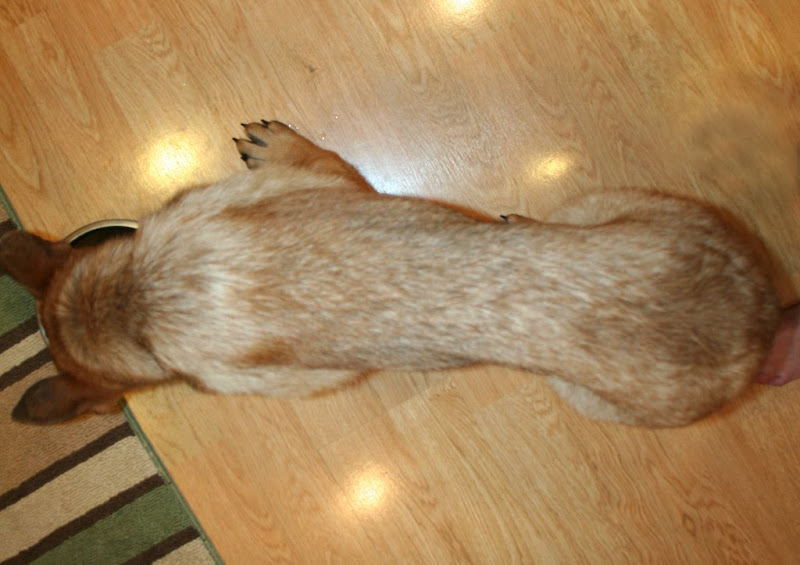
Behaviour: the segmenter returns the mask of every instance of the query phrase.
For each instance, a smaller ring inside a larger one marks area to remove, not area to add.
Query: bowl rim
[[[74,231],[67,236],[64,241],[71,243],[83,236],[93,231],[101,229],[113,227],[128,228],[135,230],[139,229],[139,224],[137,221],[129,219],[107,219],[90,223],[79,228]]]

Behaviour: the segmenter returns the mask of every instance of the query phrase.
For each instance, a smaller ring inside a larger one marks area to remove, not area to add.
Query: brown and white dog
[[[775,342],[781,314],[776,295],[751,239],[715,210],[693,201],[637,191],[604,192],[576,200],[543,223],[524,219],[508,222],[479,221],[431,201],[377,194],[352,166],[276,121],[246,124],[247,138],[235,141],[251,172],[180,194],[161,210],[143,220],[135,236],[80,250],[23,232],[11,232],[0,241],[0,265],[34,294],[59,375],[39,382],[27,391],[12,415],[19,421],[49,423],[112,407],[126,391],[179,378],[216,392],[300,395],[335,387],[378,369],[434,370],[484,363],[518,367],[542,374],[565,400],[591,417],[653,427],[685,425],[710,413],[741,392],[766,365],[762,380],[787,380],[797,376],[797,308],[787,312]],[[778,344],[765,366],[773,342]]]

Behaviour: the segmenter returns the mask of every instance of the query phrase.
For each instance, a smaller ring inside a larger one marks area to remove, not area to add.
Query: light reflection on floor
[[[379,513],[384,509],[391,493],[391,482],[388,477],[386,472],[379,466],[369,466],[361,471],[354,479],[351,494],[351,504],[357,512],[364,513]]]
[[[162,136],[150,146],[146,153],[144,172],[150,182],[162,186],[166,185],[179,186],[190,184],[199,165],[200,141],[199,137],[193,133],[177,132]]]

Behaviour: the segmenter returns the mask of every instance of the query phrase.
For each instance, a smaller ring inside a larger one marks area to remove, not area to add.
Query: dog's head
[[[80,304],[64,304],[60,290],[69,275],[78,254],[87,252],[74,250],[66,242],[50,242],[24,231],[13,231],[0,238],[0,267],[29,291],[36,298],[39,315],[50,342],[51,353],[60,374],[41,380],[28,389],[13,411],[12,416],[18,422],[49,424],[69,420],[87,412],[103,413],[115,410],[124,391],[133,387],[121,385],[85,364],[65,340],[65,321],[70,325],[80,324],[81,320],[75,314],[75,309],[85,306]],[[92,347],[88,342],[84,347]]]

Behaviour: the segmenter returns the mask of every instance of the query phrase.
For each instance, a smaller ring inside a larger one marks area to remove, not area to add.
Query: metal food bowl
[[[85,248],[95,246],[113,238],[126,237],[133,235],[139,226],[135,220],[119,219],[110,219],[95,222],[82,227],[76,230],[66,237],[64,241],[68,243],[74,248]],[[37,310],[37,321],[42,335],[46,344],[49,345],[49,341],[40,320],[38,309]]]
[[[134,220],[114,219],[95,222],[82,227],[73,232],[65,239],[72,247],[77,248],[91,247],[113,238],[129,236],[133,234],[138,228],[138,223]]]

